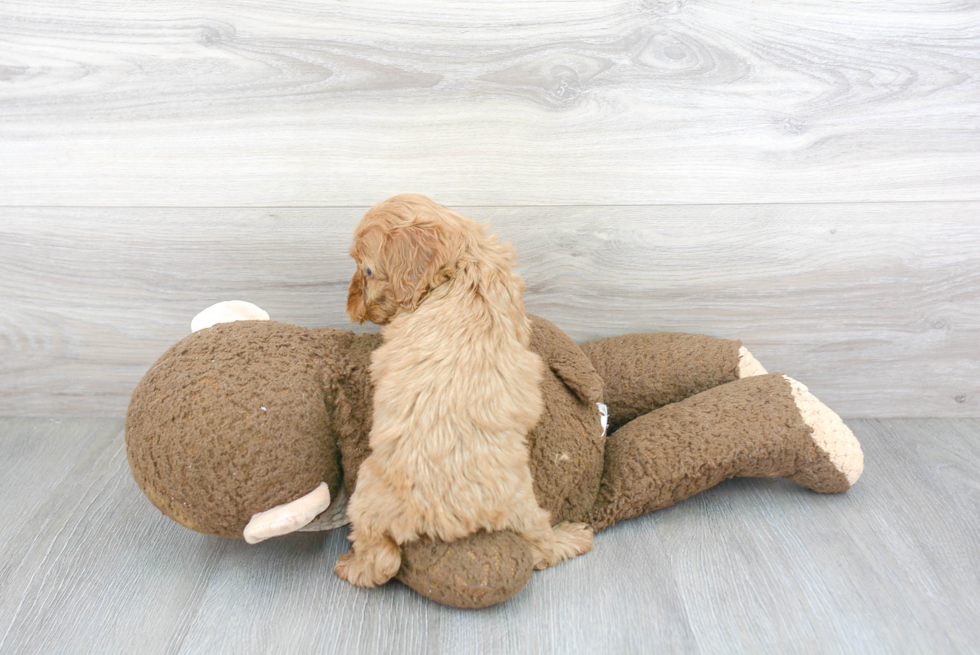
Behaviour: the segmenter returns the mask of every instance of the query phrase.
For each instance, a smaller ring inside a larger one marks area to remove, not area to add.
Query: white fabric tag
[[[605,437],[606,435],[608,424],[608,409],[606,405],[602,403],[596,403],[599,409],[601,415],[600,417],[600,421],[602,428],[602,437]]]

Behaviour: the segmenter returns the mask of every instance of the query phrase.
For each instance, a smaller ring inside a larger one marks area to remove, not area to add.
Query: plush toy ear
[[[244,320],[270,320],[269,314],[257,306],[247,301],[234,300],[220,302],[211,306],[197,314],[193,319],[191,325],[191,331],[195,332],[211,327],[216,324]]]
[[[436,224],[415,225],[396,228],[386,235],[381,251],[382,263],[396,301],[407,308],[414,310],[427,292],[450,276],[453,265],[458,258],[457,251],[443,226]]]

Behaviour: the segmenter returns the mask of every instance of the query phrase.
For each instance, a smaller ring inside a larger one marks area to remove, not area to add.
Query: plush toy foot
[[[363,543],[354,545],[354,550],[343,554],[338,558],[334,571],[338,576],[356,586],[365,587],[372,587],[386,583],[398,573],[402,560],[400,548],[390,538],[384,537],[366,548]]]
[[[790,384],[793,397],[802,419],[813,430],[812,437],[817,449],[817,457],[802,470],[786,478],[819,493],[836,493],[846,491],[857,481],[863,471],[863,452],[857,439],[836,413],[813,396],[803,384],[791,378],[783,376]]]
[[[572,523],[566,522],[552,527],[552,537],[546,545],[536,544],[531,543],[531,549],[534,560],[534,568],[540,570],[546,569],[563,561],[591,551],[593,540],[593,529],[585,523]]]
[[[191,326],[192,333],[204,329],[209,328],[216,324],[241,320],[270,320],[269,314],[254,304],[244,301],[235,300],[220,302],[215,304],[197,314],[192,321]]]
[[[258,543],[271,537],[283,535],[299,530],[310,523],[331,505],[331,494],[326,483],[321,482],[319,486],[311,492],[298,499],[255,514],[246,526],[243,532],[244,540],[250,544]]]
[[[481,531],[458,540],[445,542],[427,537],[403,545],[403,562],[397,576],[400,581],[424,596],[443,604],[460,608],[483,608],[505,601],[521,590],[533,573],[533,559],[529,542],[512,531],[498,531],[489,533]]]
[[[762,365],[744,346],[740,346],[738,352],[739,357],[737,374],[739,379],[760,375],[766,375],[768,372]]]

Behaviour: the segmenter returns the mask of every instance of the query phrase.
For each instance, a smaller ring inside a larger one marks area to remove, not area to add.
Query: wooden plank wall
[[[517,248],[528,283],[527,305],[581,340],[633,331],[678,330],[741,338],[766,366],[796,376],[845,417],[980,416],[980,3],[963,1],[834,3],[794,1],[398,3],[241,0],[141,5],[120,1],[6,0],[0,14],[0,415],[120,415],[138,378],[168,345],[185,334],[192,315],[214,301],[241,297],[259,303],[282,321],[342,327],[350,231],[366,207],[396,192],[419,191],[492,225]]]

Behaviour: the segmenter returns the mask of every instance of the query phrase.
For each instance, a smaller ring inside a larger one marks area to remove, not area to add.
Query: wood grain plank
[[[926,598],[936,621],[947,634],[954,652],[968,652],[980,642],[980,563],[980,522],[966,518],[980,516],[980,422],[923,419],[916,421],[877,421],[868,426],[876,435],[870,443],[870,456],[876,464],[882,484],[869,488],[867,510],[862,515],[868,530],[878,535],[887,547],[889,557],[907,578],[911,595]],[[890,511],[897,499],[901,499],[901,511]],[[910,488],[917,491],[904,496]]]
[[[371,593],[345,583],[332,573],[338,555],[349,548],[346,528],[326,533],[304,533],[251,547],[243,542],[230,542],[228,551],[207,588],[200,609],[175,653],[253,652],[311,652],[342,653],[427,652],[426,625],[431,606],[402,585],[392,584]]]
[[[831,6],[817,0],[745,3],[739,0],[610,2],[399,3],[396,8],[367,2],[332,3],[211,0],[194,4],[12,0],[0,6],[0,157],[0,205],[175,206],[363,206],[400,191],[419,191],[458,205],[632,204],[940,200],[980,200],[980,129],[976,120],[980,90],[980,7],[974,2],[946,0],[927,3],[880,0]]]
[[[71,483],[78,460],[84,455],[94,437],[102,435],[105,431],[105,421],[98,419],[76,420],[65,423],[56,419],[41,420],[33,419],[0,419],[0,437],[3,456],[0,460],[0,496],[3,500],[3,519],[0,523],[0,549],[4,549],[19,532],[29,525],[36,525],[45,518],[45,506],[51,493]],[[9,580],[11,565],[7,558],[3,558],[3,573],[0,577],[0,587],[5,587]],[[70,424],[78,438],[67,439],[63,436]],[[51,439],[59,440],[59,448],[52,448]]]
[[[683,331],[742,339],[767,367],[794,375],[843,416],[977,416],[980,410],[980,203],[853,204],[650,207],[460,208],[469,215],[492,224],[501,237],[515,244],[527,283],[527,309],[552,320],[579,341],[638,331]],[[364,209],[0,209],[0,409],[0,415],[120,415],[136,382],[163,351],[186,334],[192,316],[215,301],[240,298],[256,302],[279,320],[310,326],[350,327],[342,311],[352,264],[347,254],[351,231]]]
[[[937,471],[954,465],[979,442],[978,422],[928,421],[854,421],[853,428],[865,449],[867,468],[859,483],[844,496],[822,496],[803,492],[786,481],[732,480],[695,498],[640,520],[657,521],[666,548],[674,554],[675,575],[701,648],[706,652],[783,652],[791,641],[795,653],[964,652],[977,644],[980,608],[975,598],[980,586],[975,567],[980,553],[974,520],[976,500],[952,502]],[[964,467],[974,487],[980,479],[975,457]],[[917,458],[912,453],[928,449],[930,457]]]
[[[787,652],[814,653],[969,652],[980,639],[980,540],[975,519],[980,502],[980,420],[854,420],[852,426],[865,447],[868,468],[859,483],[845,495],[821,496],[780,480],[732,480],[670,508],[617,525],[598,535],[592,553],[534,576],[527,587],[507,603],[482,611],[460,611],[431,603],[396,582],[374,590],[354,589],[331,574],[336,556],[348,547],[345,528],[326,533],[299,533],[257,546],[195,534],[162,517],[141,495],[127,472],[118,419],[0,419],[0,517],[20,516],[22,506],[34,507],[33,519],[14,524],[0,543],[0,648],[6,653],[61,652],[230,653],[297,652],[350,653],[407,652],[452,653]],[[6,481],[22,470],[16,485]]]
[[[588,565],[564,566],[535,578],[534,584],[504,605],[477,612],[456,610],[427,602],[399,583],[372,590],[354,589],[331,573],[336,557],[348,548],[345,528],[326,536],[304,535],[275,542],[261,548],[236,547],[223,562],[181,651],[185,653],[236,652],[243,648],[252,653],[280,649],[286,652],[373,653],[413,652],[446,653],[490,652],[495,653],[580,653],[601,646],[624,652],[621,648],[654,639],[677,652],[693,652],[682,645],[693,645],[693,637],[678,618],[677,594],[649,579],[640,591],[646,600],[655,595],[666,619],[657,628],[639,636],[622,628],[646,615],[647,608],[635,606],[628,611],[622,598],[612,606],[625,613],[606,623],[597,603],[624,581],[623,575],[609,577],[597,599],[588,593],[580,576],[597,577],[599,572],[586,573]],[[663,558],[649,557],[647,567],[659,566],[657,580],[671,579]],[[256,615],[273,619],[255,621]]]
[[[210,539],[186,530],[161,515],[138,490],[130,474],[123,447],[122,420],[67,420],[59,423],[36,421],[34,427],[17,420],[0,419],[0,452],[4,461],[26,440],[32,449],[19,459],[11,489],[5,489],[0,505],[3,517],[20,516],[11,526],[3,526],[0,559],[4,564],[0,597],[0,651],[7,653],[70,652],[165,652],[169,640],[190,620],[211,571],[227,544],[224,540]],[[59,464],[70,456],[68,468]]]

